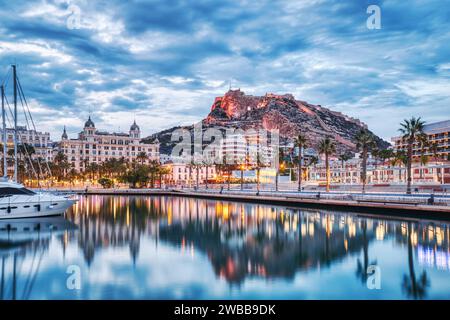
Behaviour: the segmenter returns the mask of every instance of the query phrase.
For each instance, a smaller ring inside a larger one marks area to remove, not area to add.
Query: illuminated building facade
[[[68,161],[75,170],[79,171],[83,171],[88,163],[95,163],[99,164],[109,159],[124,159],[128,162],[140,162],[138,155],[145,153],[147,157],[143,162],[147,163],[154,160],[159,162],[159,141],[156,140],[152,143],[141,143],[140,127],[134,122],[130,128],[129,133],[111,133],[97,130],[90,117],[85,124],[82,132],[80,132],[77,139],[69,139],[65,129],[64,130],[61,141],[59,144],[58,151],[62,151],[67,157]]]

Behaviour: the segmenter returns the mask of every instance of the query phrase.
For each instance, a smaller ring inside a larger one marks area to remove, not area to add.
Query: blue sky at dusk
[[[387,139],[397,133],[398,123],[406,117],[419,116],[430,122],[450,119],[450,2],[439,0],[392,1],[334,0],[275,1],[271,0],[214,1],[208,0],[89,1],[85,0],[23,1],[0,0],[0,82],[4,78],[11,63],[17,63],[20,78],[39,130],[51,132],[53,139],[58,139],[65,124],[71,137],[80,131],[90,112],[98,129],[127,131],[135,117],[145,135],[180,124],[191,124],[206,116],[215,96],[223,95],[228,89],[230,81],[233,88],[239,88],[248,94],[263,95],[267,92],[293,94],[296,98],[327,107],[361,119],[378,135]],[[370,30],[366,27],[367,7],[373,3],[381,8],[381,30]],[[79,24],[74,28],[67,27],[76,17],[79,8]]]

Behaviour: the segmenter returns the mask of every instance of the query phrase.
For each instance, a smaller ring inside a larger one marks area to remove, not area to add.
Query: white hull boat
[[[49,193],[43,193],[35,192],[26,188],[20,184],[12,182],[0,182],[0,220],[5,219],[34,218],[38,217],[55,216],[61,215],[77,201],[77,200],[67,196],[56,195]]]
[[[6,251],[10,248],[14,248],[28,242],[38,240],[47,239],[54,235],[61,235],[67,231],[76,230],[77,226],[72,222],[67,220],[62,216],[57,216],[55,217],[49,217],[29,218],[9,220],[5,219],[0,221],[0,254]]]

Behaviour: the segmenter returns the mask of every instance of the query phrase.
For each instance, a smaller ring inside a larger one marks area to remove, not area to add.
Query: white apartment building
[[[274,143],[268,135],[267,131],[261,130],[248,130],[248,131],[228,133],[222,140],[221,145],[221,153],[223,161],[230,164],[245,164],[249,166],[255,165],[257,161],[257,153],[260,157],[259,161],[271,166],[273,164],[276,156],[274,150],[278,151],[278,142]]]
[[[450,155],[450,119],[445,121],[437,122],[435,123],[425,124],[423,130],[427,137],[428,143],[432,144],[436,144],[437,150],[437,156],[442,159],[447,160]],[[402,150],[406,152],[408,143],[402,136],[397,136],[391,138],[395,150]],[[420,144],[416,142],[413,147],[413,155],[415,159],[419,158],[422,152]],[[430,157],[434,157],[433,151],[429,148],[425,148],[424,154]]]
[[[52,142],[50,139],[50,133],[46,132],[41,132],[27,129],[27,127],[23,126],[17,126],[17,134],[18,144],[24,144],[31,145],[35,152],[32,156],[33,159],[40,158],[47,161],[52,161]],[[7,140],[7,144],[9,150],[14,148],[14,128],[7,128],[6,130]],[[0,130],[2,142],[4,138],[3,135],[3,130]],[[0,151],[2,154],[3,149]]]
[[[109,159],[115,158],[118,159],[124,158],[127,162],[140,162],[138,155],[143,152],[148,156],[144,163],[154,160],[159,161],[159,141],[156,140],[151,143],[143,143],[141,139],[139,126],[134,122],[130,128],[129,133],[111,133],[104,131],[98,131],[90,116],[84,127],[83,131],[79,133],[77,139],[69,139],[65,129],[62,135],[62,139],[58,146],[58,150],[63,152],[67,157],[68,161],[75,170],[79,171],[83,171],[87,163],[95,163],[99,164]]]
[[[207,178],[209,182],[210,181],[215,180],[217,176],[215,165],[207,166],[198,166],[198,173],[195,166],[190,166],[186,164],[180,163],[167,163],[163,165],[170,170],[167,181],[172,184],[184,185],[188,185],[195,186],[197,179],[197,172],[198,174],[198,180],[200,184],[204,184]]]
[[[373,159],[369,159],[367,167],[367,184],[405,184],[407,180],[407,171],[406,166],[392,165],[388,162],[384,163],[379,163]],[[441,160],[439,161],[432,161],[425,165],[414,163],[412,169],[412,182],[418,184],[445,184],[450,183],[450,161]],[[343,163],[338,160],[330,160],[330,167],[331,183],[338,184],[361,184],[361,166],[362,160],[358,158],[353,158]],[[320,184],[326,182],[326,173],[325,164],[322,160],[322,162],[314,166],[307,168],[307,179],[312,182],[316,182]]]

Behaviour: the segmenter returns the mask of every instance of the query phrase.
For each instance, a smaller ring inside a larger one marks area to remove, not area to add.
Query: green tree
[[[149,176],[150,174],[150,184],[151,188],[155,188],[155,182],[160,172],[161,167],[158,161],[154,160],[151,160],[149,163],[148,167],[147,165]],[[143,166],[142,164],[141,166]]]
[[[67,172],[66,177],[66,178],[69,182],[69,183],[73,185],[74,184],[74,180],[79,176],[78,172],[73,168],[72,168]]]
[[[384,149],[379,151],[379,157],[383,162],[383,163],[393,158],[394,156],[394,151],[391,149]]]
[[[149,174],[150,174],[150,170],[149,166],[143,165],[137,165],[129,169],[121,176],[121,180],[126,183],[130,184],[131,188],[144,187],[147,185],[150,179]]]
[[[327,137],[320,141],[319,146],[319,153],[325,155],[326,176],[326,192],[330,192],[330,181],[331,179],[330,174],[329,159],[330,155],[334,154],[336,151],[336,146],[334,142],[328,137]]]
[[[160,165],[158,170],[159,178],[159,187],[162,188],[162,184],[163,178],[171,173],[171,170],[169,168],[165,167],[164,167]]]
[[[412,169],[413,154],[413,150],[414,144],[418,142],[424,134],[423,130],[425,123],[420,117],[418,118],[413,117],[409,120],[405,119],[403,123],[400,124],[401,128],[398,130],[402,133],[403,137],[407,142],[407,186],[406,193],[411,194]]]
[[[98,182],[104,189],[113,187],[114,184],[112,179],[104,177],[102,177],[98,179]]]

